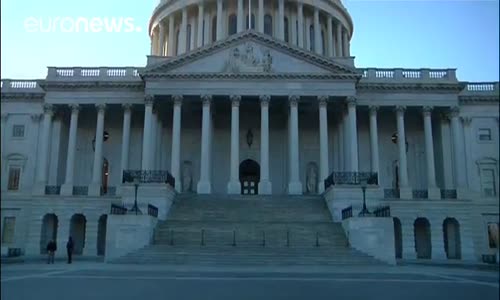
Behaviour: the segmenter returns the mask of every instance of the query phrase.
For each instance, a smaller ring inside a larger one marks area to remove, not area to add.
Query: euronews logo
[[[51,17],[45,18],[29,17],[25,19],[24,24],[25,30],[30,33],[54,33],[58,32],[67,33],[126,33],[141,32],[141,28],[135,25],[134,18],[130,17],[94,17],[90,18],[82,17]]]

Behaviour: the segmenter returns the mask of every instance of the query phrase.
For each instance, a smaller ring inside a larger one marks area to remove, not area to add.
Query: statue
[[[263,55],[262,62],[263,70],[264,72],[269,73],[271,70],[272,61],[272,57],[269,50],[265,50]]]
[[[192,171],[191,169],[192,165],[191,161],[184,161],[183,165],[182,184],[182,188],[183,192],[192,192]]]
[[[315,194],[317,193],[318,169],[315,162],[309,162],[307,168],[306,183],[307,193],[311,194]]]
[[[224,67],[223,71],[233,73],[267,73],[271,72],[272,61],[272,57],[268,49],[262,49],[259,51],[254,51],[254,47],[251,43],[247,43],[244,45],[230,50],[229,55]]]

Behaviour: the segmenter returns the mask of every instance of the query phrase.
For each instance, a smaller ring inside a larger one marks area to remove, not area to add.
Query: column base
[[[174,188],[177,193],[182,193],[182,189],[181,182],[178,181],[180,180],[176,180],[175,185],[175,187]]]
[[[200,194],[211,194],[211,186],[210,182],[206,181],[199,181],[197,185],[197,193]]]
[[[268,195],[272,194],[272,185],[270,181],[262,181],[258,183],[258,194],[261,195]]]
[[[433,188],[428,188],[428,199],[433,200],[440,200],[441,198],[441,194],[440,189],[439,189],[435,187],[431,187]]]
[[[457,195],[457,199],[470,199],[472,198],[472,194],[469,189],[465,188],[458,188],[456,189]]]
[[[238,181],[230,181],[227,186],[227,193],[230,194],[241,194],[241,183]]]
[[[60,195],[67,196],[72,196],[73,194],[73,184],[63,184],[61,187]]]
[[[408,187],[404,187],[406,188],[401,188],[399,189],[400,193],[400,199],[413,199],[413,195],[412,188]]]
[[[90,184],[88,188],[88,196],[101,196],[101,185],[99,184]]]
[[[36,184],[35,184],[32,190],[32,195],[41,196],[45,195],[45,190],[46,184],[44,183],[38,183]]]
[[[302,183],[300,182],[290,182],[288,185],[288,194],[291,195],[302,195]]]

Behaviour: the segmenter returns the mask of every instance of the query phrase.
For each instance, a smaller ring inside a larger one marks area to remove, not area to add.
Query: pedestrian
[[[66,263],[71,264],[72,262],[72,255],[74,247],[74,243],[71,236],[70,236],[66,245],[67,250],[68,262]]]
[[[55,251],[57,250],[57,246],[54,240],[50,240],[47,246],[48,258],[47,264],[51,264],[50,263],[54,264]]]

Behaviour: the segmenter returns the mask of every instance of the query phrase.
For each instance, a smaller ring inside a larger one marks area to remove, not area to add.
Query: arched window
[[[187,25],[186,34],[186,52],[189,52],[191,49],[191,36],[192,32],[191,28],[191,24],[189,24]]]
[[[267,13],[264,17],[264,33],[271,36],[273,35],[273,31],[272,16],[268,14]]]
[[[231,35],[236,34],[237,30],[237,18],[235,14],[233,14],[229,16],[228,21],[228,34]]]
[[[285,17],[284,20],[284,38],[285,42],[289,42],[289,22],[287,17]]]
[[[312,24],[309,29],[310,41],[310,49],[308,50],[313,51],[315,50],[315,44],[314,31],[314,27]]]
[[[175,42],[176,48],[176,55],[180,54],[179,53],[179,47],[180,43],[179,45],[180,32],[181,31],[177,30],[176,35],[176,44]]]
[[[253,13],[251,16],[251,29],[255,29],[255,17]],[[246,28],[248,29],[249,27],[248,14],[246,17]]]
[[[217,18],[215,15],[212,20],[212,42],[215,42],[217,38]]]
[[[323,55],[326,54],[326,50],[325,45],[326,47],[325,35],[324,30],[321,30],[321,34],[322,48],[322,53]]]

